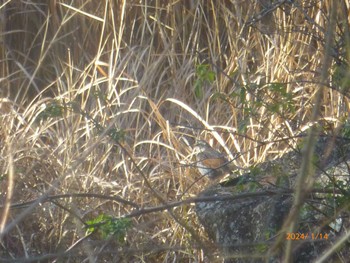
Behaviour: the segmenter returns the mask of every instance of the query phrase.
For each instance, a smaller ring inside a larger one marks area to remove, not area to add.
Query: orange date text
[[[309,239],[314,240],[328,240],[328,236],[329,237],[327,233],[301,233],[295,232],[297,233],[286,233],[286,240],[305,240]]]

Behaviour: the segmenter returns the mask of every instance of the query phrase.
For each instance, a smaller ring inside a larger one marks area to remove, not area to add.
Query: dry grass
[[[128,230],[123,242],[114,239],[104,240],[94,235],[76,244],[85,234],[84,224],[102,213],[117,218],[126,216],[136,210],[132,205],[95,196],[66,196],[53,200],[46,196],[79,193],[92,193],[131,201],[141,207],[151,207],[193,196],[208,184],[205,180],[196,181],[199,177],[191,166],[191,149],[183,141],[199,137],[211,139],[229,153],[238,151],[242,154],[237,161],[241,166],[248,166],[280,155],[287,146],[297,143],[292,139],[306,128],[311,116],[314,96],[320,84],[320,71],[324,58],[324,38],[331,1],[311,1],[265,7],[271,1],[133,1],[17,1],[4,1],[0,9],[2,18],[1,61],[0,142],[1,198],[10,198],[11,205],[37,199],[35,203],[25,204],[2,215],[1,257],[31,258],[48,255],[43,261],[52,262],[58,255],[77,263],[88,259],[92,262],[200,262],[211,255],[202,248],[210,246],[195,218],[193,206],[186,205],[167,210],[132,217],[133,227]],[[348,93],[328,77],[323,94],[321,118],[325,132],[330,132],[341,125],[348,116]],[[349,7],[345,2],[340,4],[331,76],[349,57],[344,45],[349,43],[342,33],[347,31],[347,13]],[[345,84],[349,76],[341,75],[340,82]],[[214,73],[215,79],[207,77]]]

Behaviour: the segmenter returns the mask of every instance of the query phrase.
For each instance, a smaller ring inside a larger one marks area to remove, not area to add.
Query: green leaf
[[[240,99],[242,104],[245,104],[246,102],[246,89],[245,87],[241,87],[240,92]]]
[[[90,220],[86,222],[87,227],[87,234],[93,233],[94,232],[98,234],[102,239],[106,239],[112,237],[113,237],[118,241],[123,243],[128,229],[132,226],[132,222],[130,219],[126,218],[114,218],[111,216],[102,214],[100,215],[94,219]]]
[[[202,87],[203,85],[201,81],[200,80],[196,80],[195,84],[194,85],[194,90],[196,98],[197,98],[201,99],[203,96],[203,87]]]
[[[64,112],[64,106],[62,106],[59,102],[55,101],[47,105],[43,111],[38,115],[37,120],[45,120],[50,117],[52,118],[55,117],[62,117]]]
[[[113,129],[110,130],[109,135],[112,140],[116,142],[118,142],[124,140],[125,136],[125,131],[123,130],[121,130],[113,128]]]
[[[347,120],[344,124],[342,129],[341,132],[343,136],[343,137],[348,138],[350,138],[350,124]]]
[[[215,81],[215,72],[213,72],[208,64],[201,64],[196,66],[196,79],[194,83],[194,88],[195,96],[200,99],[203,97],[203,88],[204,84],[208,83],[211,84]]]

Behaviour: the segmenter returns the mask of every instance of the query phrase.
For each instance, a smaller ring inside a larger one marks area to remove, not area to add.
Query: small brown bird
[[[202,176],[208,176],[208,178],[213,180],[225,175],[231,173],[231,170],[229,166],[230,163],[225,156],[221,153],[212,148],[208,143],[202,140],[198,140],[194,146],[193,150],[196,155],[196,163],[198,170]]]

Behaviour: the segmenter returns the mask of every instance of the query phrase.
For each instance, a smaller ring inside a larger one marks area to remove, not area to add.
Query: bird
[[[213,148],[205,141],[201,140],[197,140],[193,148],[193,152],[196,156],[196,165],[199,172],[202,176],[207,176],[209,179],[214,180],[232,172],[230,168],[230,161],[221,153]]]

